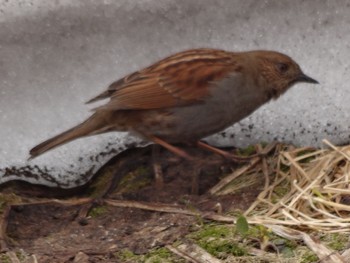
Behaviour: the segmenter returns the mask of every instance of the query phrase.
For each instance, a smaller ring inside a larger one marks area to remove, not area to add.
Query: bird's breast
[[[141,133],[160,137],[169,142],[181,142],[197,140],[216,133],[230,126],[246,117],[266,102],[266,98],[259,88],[246,81],[236,76],[231,77],[219,82],[213,83],[208,97],[204,98],[201,102],[182,107],[177,107],[162,109],[144,111],[140,112],[140,121],[136,128]]]

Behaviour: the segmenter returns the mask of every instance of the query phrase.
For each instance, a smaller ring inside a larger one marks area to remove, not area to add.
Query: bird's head
[[[266,91],[269,97],[276,99],[285,92],[291,87],[295,84],[299,82],[305,82],[309,83],[318,84],[318,82],[305,74],[303,72],[298,64],[292,59],[288,56],[277,52],[269,51],[256,51],[252,54],[257,61],[258,71],[262,81],[265,82]]]

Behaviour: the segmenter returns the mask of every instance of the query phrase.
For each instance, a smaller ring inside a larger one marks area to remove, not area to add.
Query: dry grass
[[[264,158],[259,164],[253,166],[245,172],[251,175],[253,174],[256,178],[264,176],[266,181],[264,189],[259,195],[257,199],[245,213],[245,215],[251,223],[263,224],[271,224],[288,226],[292,226],[302,229],[310,229],[325,232],[350,232],[350,145],[341,147],[336,147],[324,139],[325,148],[320,150],[309,148],[296,148],[289,146],[279,145],[276,150],[276,155]],[[227,187],[223,187],[217,194],[228,193]]]
[[[350,233],[350,145],[339,147],[334,146],[329,141],[324,140],[324,149],[298,148],[279,144],[275,150],[275,154],[259,158],[253,158],[250,163],[235,171],[221,182],[212,188],[212,193],[219,194],[225,194],[236,191],[238,187],[248,187],[243,183],[235,184],[233,180],[242,176],[240,182],[249,182],[248,186],[255,183],[250,179],[265,177],[264,189],[258,196],[255,202],[246,210],[244,214],[250,224],[261,224],[266,226],[276,234],[290,240],[301,240],[309,249],[315,253],[322,262],[349,262],[350,248],[343,251],[334,251],[323,244],[317,239],[311,237],[309,233],[346,233]],[[258,145],[257,152],[264,152],[269,146],[264,149]]]

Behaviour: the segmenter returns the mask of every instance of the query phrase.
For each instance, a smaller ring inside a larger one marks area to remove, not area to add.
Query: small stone
[[[87,218],[86,217],[82,217],[81,219],[80,217],[78,221],[81,226],[85,226],[89,224],[87,223],[89,223]]]
[[[74,261],[72,262],[77,263],[88,263],[89,261],[89,256],[82,252],[78,252],[74,258]]]

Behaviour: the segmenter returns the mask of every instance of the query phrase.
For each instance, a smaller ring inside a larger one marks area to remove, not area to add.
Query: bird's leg
[[[159,149],[160,151],[159,145],[160,145],[167,149],[171,152],[187,160],[192,161],[196,160],[195,158],[190,156],[189,154],[184,151],[162,140],[157,137],[149,137],[152,141],[156,143],[153,147],[152,149],[153,167],[155,175],[156,187],[162,188],[163,184],[163,175],[160,164],[159,163]],[[200,165],[196,164],[195,167],[191,187],[191,193],[194,194],[198,194],[198,179],[200,172]]]
[[[161,188],[162,188],[164,183],[163,176],[162,168],[159,161],[160,157],[160,147],[158,144],[154,144],[153,146],[152,144],[152,159],[153,169],[155,177],[156,187],[160,189]]]
[[[194,160],[194,158],[189,155],[184,151],[175,146],[172,145],[157,137],[153,136],[148,136],[148,138],[157,144],[158,144],[169,150],[171,152],[185,159],[190,160]]]
[[[230,160],[230,159],[236,162],[246,162],[250,160],[251,158],[256,156],[257,155],[246,157],[238,156],[228,152],[222,150],[218,148],[212,146],[201,141],[198,141],[197,144],[198,147],[211,151],[224,157],[225,158]]]
[[[201,172],[202,166],[201,164],[194,164],[193,167],[192,177],[191,188],[191,194],[194,195],[199,195],[199,180]]]

